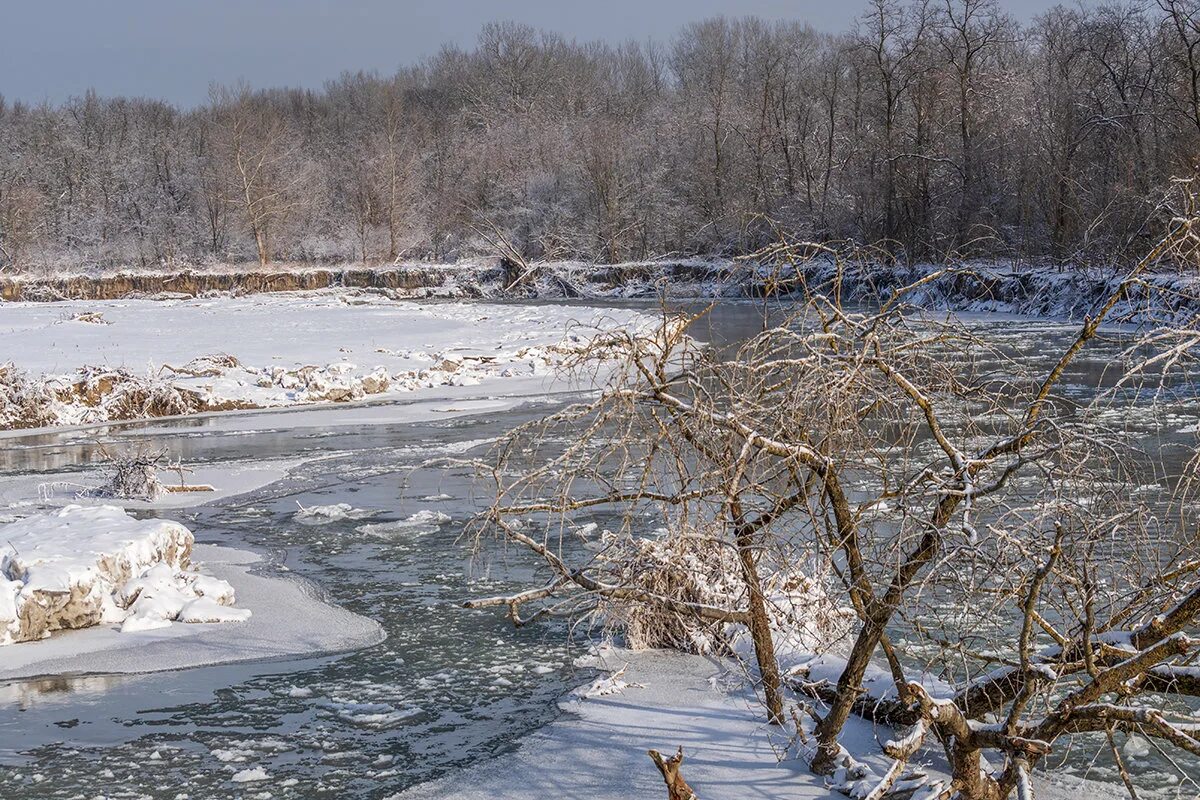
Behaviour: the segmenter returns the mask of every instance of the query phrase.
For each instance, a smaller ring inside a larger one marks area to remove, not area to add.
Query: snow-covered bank
[[[360,289],[394,298],[599,298],[744,298],[787,292],[802,285],[817,286],[834,276],[832,263],[815,259],[796,270],[719,257],[692,257],[609,264],[566,261],[536,263],[518,275],[490,260],[449,264],[417,263],[373,267],[347,266],[330,268],[299,264],[274,265],[265,270],[256,264],[213,265],[180,272],[136,271],[105,275],[67,275],[0,278],[0,299],[42,302],[69,299],[94,301],[136,297],[176,298],[304,291]],[[1004,262],[977,262],[962,265],[913,294],[911,300],[932,309],[992,311],[1025,315],[1080,318],[1123,277],[1117,270],[1015,264]],[[1150,273],[1115,317],[1180,320],[1200,312],[1200,279],[1177,273]],[[846,299],[857,300],[877,298],[943,268],[928,264],[901,266],[873,263],[844,264],[841,282]]]
[[[735,260],[698,258],[678,261],[642,262],[604,266],[572,262],[545,263],[522,291],[532,297],[651,298],[662,296],[679,299],[786,297],[788,293],[807,287],[832,293],[834,285],[846,302],[870,304],[889,297],[893,291],[945,272],[907,295],[908,302],[935,311],[970,311],[1015,314],[1034,317],[1081,319],[1116,290],[1126,273],[1115,269],[1019,265],[1002,262],[974,262],[952,266],[925,264],[905,266],[866,262],[843,264],[840,269],[828,260],[817,259],[794,267]],[[1177,272],[1147,272],[1109,317],[1114,321],[1182,323],[1200,314],[1200,277]],[[485,297],[500,293],[485,282],[480,288]]]
[[[226,582],[201,573],[190,563],[194,540],[191,531],[179,523],[163,520],[137,520],[118,507],[69,505],[55,511],[40,513],[0,526],[0,537],[8,548],[0,558],[0,646],[43,639],[58,631],[115,623],[123,633],[168,627],[175,621],[190,623],[245,621],[251,612],[233,607],[236,591]]]
[[[916,283],[941,270],[945,273],[906,295],[910,303],[935,311],[968,311],[1014,314],[1045,318],[1081,319],[1117,290],[1126,273],[1118,271],[1051,267],[1018,267],[1006,264],[979,263],[949,269],[932,265],[897,266],[857,265],[846,269],[838,278],[843,297],[849,302],[868,302],[889,296],[893,291]],[[1181,324],[1193,320],[1200,311],[1200,278],[1176,272],[1147,272],[1110,314],[1110,321]],[[815,261],[799,273],[808,286],[829,285],[836,275],[832,264]],[[765,281],[758,276],[742,288],[758,295]]]
[[[552,383],[555,363],[565,354],[584,345],[589,329],[645,324],[647,316],[632,310],[454,303],[420,304],[373,295],[335,291],[184,300],[139,300],[0,304],[0,350],[11,363],[0,367],[0,428],[35,428],[251,408],[271,408],[394,397],[436,387],[509,386],[518,381],[535,390]]]
[[[135,269],[100,275],[90,274],[0,275],[0,300],[44,302],[67,300],[107,300],[137,297],[166,298],[199,297],[221,293],[233,295],[337,289],[364,289],[385,292],[394,297],[417,298],[469,298],[555,296],[600,297],[638,291],[666,277],[679,284],[702,283],[720,274],[729,263],[727,259],[692,258],[624,263],[612,265],[571,262],[537,262],[527,274],[504,269],[494,257],[455,263],[417,262],[366,267],[357,264],[331,267],[300,263],[274,264],[265,268],[256,263],[195,265],[185,270]]]
[[[665,651],[607,651],[600,666],[611,671],[627,665],[620,691],[578,699],[577,694],[561,703],[567,714],[527,738],[513,751],[393,796],[394,800],[492,800],[540,800],[547,797],[574,797],[602,800],[667,797],[662,780],[646,753],[650,747],[672,755],[679,745],[686,751],[682,774],[703,800],[845,798],[808,770],[806,763],[797,757],[790,731],[768,725],[762,710],[741,679],[719,660]],[[860,719],[851,719],[842,742],[882,775],[889,763],[878,742],[891,734]],[[1124,796],[1116,787],[1067,777],[1038,782],[1038,798],[1067,799],[1086,789],[1088,796],[1103,800]],[[924,767],[936,775],[936,763]]]
[[[377,622],[328,603],[319,588],[297,577],[256,571],[262,559],[254,553],[223,547],[196,544],[192,556],[203,565],[203,572],[234,587],[238,606],[252,613],[246,621],[229,625],[173,625],[169,628],[122,634],[113,626],[101,626],[59,634],[44,640],[0,648],[0,681],[45,675],[80,673],[144,673],[242,661],[257,661],[292,656],[342,652],[371,646],[385,639],[383,631]]]

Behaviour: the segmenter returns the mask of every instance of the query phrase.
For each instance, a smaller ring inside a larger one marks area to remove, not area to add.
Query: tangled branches
[[[815,729],[812,769],[827,774],[846,758],[838,739],[851,714],[863,710],[865,676],[878,661],[889,669],[892,703],[929,735],[946,754],[952,783],[929,791],[990,800],[1029,790],[1029,777],[1063,736],[1131,730],[1199,755],[1198,720],[1149,707],[1136,698],[1197,695],[1200,560],[1190,497],[1183,488],[1171,499],[1140,491],[1140,479],[1162,456],[1123,421],[1145,411],[1139,391],[1080,394],[1081,355],[1102,346],[1101,325],[1157,260],[1191,252],[1191,224],[1179,223],[1070,335],[1050,342],[1032,363],[964,319],[925,316],[904,303],[917,284],[890,293],[865,310],[844,306],[836,284],[800,287],[786,315],[732,351],[700,346],[688,333],[706,314],[664,314],[654,331],[600,334],[574,365],[608,377],[597,397],[515,430],[481,468],[497,498],[475,529],[526,547],[551,573],[547,585],[521,594],[473,602],[473,606],[507,605],[515,621],[526,604],[544,613],[599,614],[622,625],[630,641],[697,648],[697,642],[727,641],[729,625],[746,633],[769,719],[784,723],[780,661],[803,673],[806,652],[841,657],[836,684],[811,688],[827,706]],[[812,582],[802,602],[776,588],[797,574]],[[1116,386],[1148,366],[1115,356]],[[795,645],[786,639],[806,622],[819,633]],[[813,248],[777,249],[779,259],[809,258]],[[605,524],[600,541],[581,541],[574,533]]]

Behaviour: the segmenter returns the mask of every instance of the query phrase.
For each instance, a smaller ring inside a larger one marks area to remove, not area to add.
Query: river
[[[467,468],[420,468],[421,462],[441,454],[475,452],[519,422],[544,413],[565,398],[549,397],[506,411],[405,423],[340,423],[334,412],[320,425],[290,425],[286,414],[239,417],[243,424],[229,426],[227,417],[156,421],[81,432],[43,433],[5,441],[0,454],[0,475],[32,474],[95,461],[99,444],[141,443],[166,447],[191,466],[270,458],[308,459],[285,479],[258,490],[191,509],[162,513],[192,527],[198,542],[233,546],[265,555],[261,571],[294,573],[320,586],[332,602],[379,621],[388,637],[378,646],[346,654],[233,664],[134,676],[57,676],[0,687],[0,797],[14,799],[63,797],[228,798],[241,797],[382,798],[481,758],[502,754],[524,735],[556,717],[558,697],[588,677],[571,665],[587,638],[572,640],[562,622],[546,622],[515,630],[501,615],[460,609],[461,600],[518,586],[531,575],[520,553],[491,548],[477,554],[460,536],[462,526],[482,504]],[[449,515],[452,522],[400,534],[366,535],[358,530],[365,520],[338,520],[322,525],[303,525],[294,517],[299,507],[342,503],[377,512],[367,523],[401,520],[424,509]],[[999,317],[977,321],[1015,354],[1038,363],[1075,329],[1060,323]],[[697,334],[720,345],[734,344],[762,326],[754,304],[726,303],[718,307]],[[1180,461],[1195,443],[1187,427],[1200,418],[1194,400],[1176,402],[1169,430],[1140,417],[1126,421],[1154,436],[1166,436]],[[1067,381],[1071,391],[1084,397],[1106,382],[1117,341],[1102,344],[1079,364]],[[270,778],[235,784],[234,775],[254,777],[258,769]]]

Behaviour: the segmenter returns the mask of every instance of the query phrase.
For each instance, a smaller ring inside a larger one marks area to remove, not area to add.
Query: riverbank
[[[494,259],[451,264],[415,263],[377,266],[223,265],[159,271],[124,271],[99,275],[23,275],[0,277],[0,300],[34,302],[139,298],[182,299],[221,295],[236,296],[331,289],[355,289],[393,299],[568,299],[738,298],[785,297],[806,287],[837,286],[845,301],[868,302],[889,296],[893,290],[924,280],[928,281],[908,297],[914,304],[935,311],[980,311],[1078,320],[1115,290],[1123,277],[1121,270],[973,261],[950,267],[930,264],[900,265],[853,263],[836,266],[829,260],[816,259],[797,266],[781,266],[723,258],[692,257],[605,265],[571,261],[534,263],[527,268],[500,266]],[[1175,272],[1148,272],[1111,317],[1128,322],[1185,322],[1200,314],[1200,278]]]
[[[257,264],[215,265],[174,270],[119,271],[106,274],[35,274],[0,276],[0,300],[12,302],[52,302],[68,300],[108,300],[132,298],[178,299],[223,294],[238,296],[255,294],[336,289],[374,290],[395,298],[602,297],[654,296],[655,286],[664,281],[698,295],[725,280],[734,266],[730,260],[698,258],[602,265],[573,262],[536,263],[528,274],[517,268],[504,269],[495,259],[449,264],[412,263],[391,265],[326,267],[301,264],[280,264],[264,268]]]
[[[548,797],[575,797],[602,800],[666,797],[666,789],[646,750],[653,748],[671,756],[682,745],[685,759],[681,773],[702,800],[809,800],[845,798],[808,770],[792,726],[771,727],[743,676],[723,660],[668,651],[632,651],[603,647],[596,666],[610,673],[623,668],[622,689],[582,698],[583,691],[572,692],[560,704],[563,716],[526,738],[512,751],[392,796],[389,800],[541,800]],[[1039,775],[1036,796],[1045,800],[1069,800],[1083,792],[1097,800],[1117,800],[1125,795],[1116,787],[1073,775]],[[881,776],[891,764],[878,744],[892,735],[890,730],[878,729],[862,719],[852,718],[845,729],[842,744]],[[945,764],[935,757],[918,766],[935,780],[946,775]]]
[[[0,304],[0,348],[9,362],[0,366],[0,429],[34,429],[217,412],[392,399],[465,387],[475,396],[499,391],[531,394],[567,384],[556,368],[562,359],[583,348],[598,331],[647,325],[653,318],[637,310],[456,302],[419,304],[348,290],[161,300],[139,299]]]

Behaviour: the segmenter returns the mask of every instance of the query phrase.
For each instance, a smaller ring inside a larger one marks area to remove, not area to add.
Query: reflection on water
[[[0,687],[0,706],[14,706],[21,711],[25,711],[37,705],[52,705],[73,704],[81,701],[84,696],[104,694],[120,683],[130,680],[128,676],[112,675],[53,675],[30,680],[16,681]]]
[[[136,440],[165,447],[188,464],[322,454],[280,483],[206,507],[168,514],[190,525],[201,542],[233,545],[267,554],[263,569],[287,568],[318,582],[339,604],[381,622],[389,638],[373,648],[345,655],[232,665],[127,677],[81,676],[17,682],[0,689],[0,770],[0,798],[90,797],[213,798],[253,796],[265,790],[280,798],[382,798],[465,763],[509,749],[520,736],[555,717],[557,696],[584,679],[573,671],[566,632],[558,622],[513,629],[500,615],[465,611],[459,606],[464,597],[498,593],[532,578],[520,556],[492,550],[474,559],[458,533],[481,503],[465,469],[414,469],[427,458],[489,439],[545,410],[545,406],[433,422],[290,428],[276,417],[256,430],[233,430],[202,418],[7,439],[0,449],[0,473],[47,472],[78,467],[101,460],[100,444]],[[1070,327],[1043,323],[995,324],[988,330],[1016,359],[1045,360],[1048,345],[1067,337]],[[722,305],[693,331],[722,344],[736,343],[762,327],[755,305]],[[1081,397],[1106,380],[1115,342],[1074,370],[1069,383]],[[316,526],[296,520],[297,508],[340,503],[375,513],[370,519],[336,519]],[[1179,404],[1178,429],[1153,425],[1148,434],[1190,443],[1193,435],[1178,432],[1197,416],[1190,400]],[[362,527],[407,519],[424,510],[449,515],[450,523],[400,526]]]

